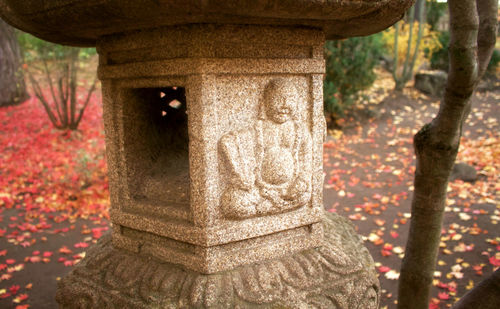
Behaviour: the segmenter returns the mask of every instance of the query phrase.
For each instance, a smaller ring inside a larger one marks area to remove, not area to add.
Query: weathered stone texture
[[[442,96],[445,90],[447,79],[447,72],[436,70],[438,71],[428,71],[420,72],[415,75],[415,88],[427,94],[435,96]]]
[[[100,58],[99,75],[105,87],[113,90],[104,92],[106,134],[109,144],[108,157],[117,159],[110,164],[112,205],[111,219],[114,224],[113,241],[115,246],[141,254],[149,254],[166,261],[180,263],[195,271],[211,273],[305,249],[319,246],[322,238],[322,147],[325,131],[322,102],[321,78],[324,71],[324,61],[322,53],[323,32],[313,29],[294,27],[219,25],[188,25],[102,37],[97,45]],[[160,46],[156,53],[149,53],[150,46]],[[185,53],[177,53],[176,49],[185,49]],[[168,106],[175,101],[177,108]]]
[[[151,257],[138,255],[112,247],[109,236],[104,237],[99,243],[89,250],[86,258],[73,270],[71,274],[60,281],[57,298],[62,308],[258,308],[358,308],[369,309],[378,307],[380,289],[374,268],[373,260],[349,221],[335,214],[328,213],[324,221],[325,237],[320,248],[306,250],[277,259],[268,260],[250,265],[241,266],[229,271],[206,275],[187,270],[180,266],[162,261]]]
[[[322,30],[328,39],[335,39],[366,35],[381,31],[398,21],[415,0],[339,0],[335,1],[287,0],[265,0],[257,1],[235,0],[211,0],[207,1],[191,0],[152,1],[148,0],[101,0],[97,1],[79,0],[53,0],[49,1],[31,0],[0,0],[0,16],[15,27],[34,34],[43,39],[59,43],[80,46],[94,46],[99,37],[115,33],[166,26],[201,23],[202,24],[250,24],[295,26],[299,25]]]
[[[478,175],[476,170],[474,166],[461,162],[459,162],[454,164],[451,174],[449,178],[451,182],[457,179],[468,182],[474,182],[478,179]]]

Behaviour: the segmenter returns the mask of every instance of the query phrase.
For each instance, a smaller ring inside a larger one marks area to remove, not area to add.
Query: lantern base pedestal
[[[112,247],[110,235],[104,237],[87,253],[87,257],[66,277],[60,280],[56,298],[62,308],[184,308],[188,307],[205,308],[250,308],[254,307],[317,308],[378,308],[380,289],[373,260],[349,221],[335,214],[328,213],[323,222],[325,234],[323,244],[320,248],[306,250],[279,258],[241,266],[231,270],[208,275],[188,270],[179,265],[163,262],[155,258],[136,254]]]

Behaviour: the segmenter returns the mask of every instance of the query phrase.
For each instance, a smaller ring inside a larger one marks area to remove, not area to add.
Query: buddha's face
[[[295,96],[290,93],[286,93],[283,91],[277,91],[268,99],[270,99],[267,103],[266,114],[267,118],[272,121],[278,123],[284,123],[292,119],[292,114],[296,104]]]

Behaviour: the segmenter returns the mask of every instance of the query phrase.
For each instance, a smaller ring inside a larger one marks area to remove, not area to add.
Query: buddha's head
[[[277,123],[284,123],[290,120],[293,120],[295,111],[297,107],[298,95],[297,90],[291,81],[279,78],[281,79],[272,79],[266,86],[264,90],[263,103],[261,107],[261,119],[267,119]]]

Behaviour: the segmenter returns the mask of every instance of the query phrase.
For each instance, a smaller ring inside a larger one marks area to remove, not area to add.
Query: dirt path
[[[422,125],[430,121],[438,109],[438,102],[412,91],[405,96],[390,96],[385,100],[380,118],[360,127],[350,129],[348,133],[328,138],[324,151],[325,179],[325,207],[351,219],[366,240],[366,244],[377,264],[382,290],[381,308],[394,308],[397,297],[397,280],[408,233],[415,164],[412,145],[412,137]],[[457,180],[451,183],[448,196],[448,204],[444,218],[442,240],[432,295],[434,308],[447,308],[466,292],[499,266],[500,250],[500,229],[498,225],[500,210],[499,185],[500,141],[499,125],[500,111],[498,104],[499,94],[492,92],[478,93],[473,100],[473,111],[465,129],[458,160],[475,166],[480,178],[473,184]]]

